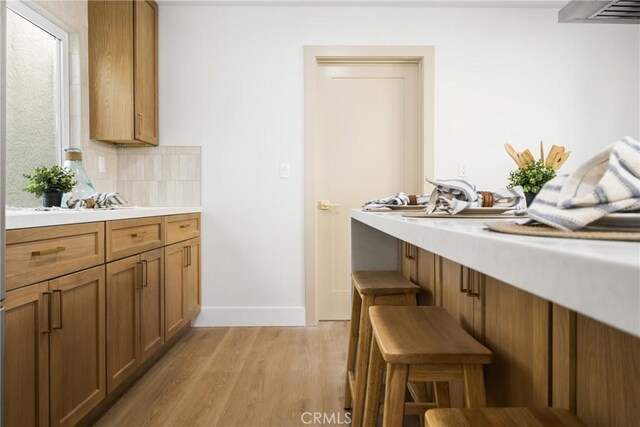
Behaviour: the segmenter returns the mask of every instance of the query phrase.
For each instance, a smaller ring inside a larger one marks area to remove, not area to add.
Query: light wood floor
[[[343,406],[344,380],[348,334],[348,322],[323,322],[316,328],[194,328],[136,383],[98,422],[97,426],[172,426],[268,427],[304,426],[300,416],[306,412],[336,413],[344,422],[345,414]]]

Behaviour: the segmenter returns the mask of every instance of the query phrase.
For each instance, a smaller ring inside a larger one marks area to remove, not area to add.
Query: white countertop
[[[58,225],[93,222],[136,218],[169,215],[193,213],[201,212],[201,207],[133,207],[108,210],[104,209],[84,209],[78,210],[64,209],[49,211],[42,211],[22,209],[18,210],[6,210],[6,230]]]
[[[352,218],[397,238],[452,260],[555,303],[629,333],[640,336],[640,243],[535,237],[511,235],[489,231],[484,224],[492,220],[452,220],[406,218],[397,213],[364,212],[354,209],[351,214]]]

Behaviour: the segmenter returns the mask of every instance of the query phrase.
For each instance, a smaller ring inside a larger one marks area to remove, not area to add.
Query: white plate
[[[409,211],[418,211],[426,209],[427,205],[385,205],[383,206],[392,210]]]
[[[490,207],[484,208],[468,208],[458,213],[459,215],[470,214],[476,215],[479,214],[493,214],[491,215],[501,214],[505,212],[514,210],[515,207],[506,208]]]

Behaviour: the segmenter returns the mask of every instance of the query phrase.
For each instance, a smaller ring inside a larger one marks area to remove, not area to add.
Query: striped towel
[[[437,213],[456,214],[468,208],[475,208],[483,206],[482,197],[478,193],[474,185],[464,180],[453,180],[426,180],[435,186],[435,187],[430,197],[426,212],[428,214]],[[493,192],[493,207],[497,207],[518,209],[522,207],[525,199],[522,187],[517,187],[500,189]]]
[[[526,212],[531,219],[562,230],[577,230],[610,213],[640,209],[640,143],[629,137],[624,137],[590,159],[568,175],[559,176],[545,184]]]
[[[87,208],[104,209],[112,209],[128,205],[128,204],[125,198],[117,192],[108,192],[104,193],[94,193],[87,199],[78,199],[70,198],[67,202],[67,207],[71,209]]]
[[[400,192],[395,194],[397,195],[372,200],[367,202],[363,205],[363,210],[373,210],[383,208],[389,205],[393,205],[402,206],[411,204],[409,195],[403,192]],[[415,205],[426,205],[426,196],[420,195],[416,195],[416,199],[417,203]]]

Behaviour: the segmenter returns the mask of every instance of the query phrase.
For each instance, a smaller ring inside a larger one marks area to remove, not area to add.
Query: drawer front
[[[111,261],[164,246],[164,224],[163,217],[149,217],[149,218],[115,221],[108,221],[106,224],[106,255],[107,261]]]
[[[200,237],[200,213],[196,214],[174,215],[165,216],[166,244],[170,244],[195,238]]]
[[[15,289],[27,285],[57,277],[104,263],[105,259],[104,244],[105,240],[104,221],[94,223],[12,230],[7,231],[6,264],[6,274],[7,290]]]

